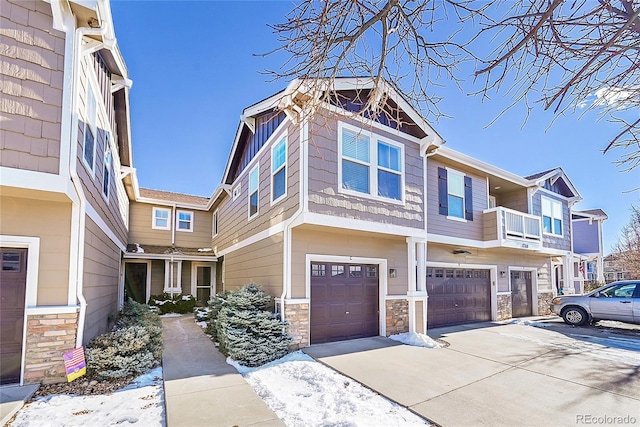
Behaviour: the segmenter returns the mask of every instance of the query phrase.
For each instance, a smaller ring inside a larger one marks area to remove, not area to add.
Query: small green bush
[[[121,312],[111,318],[113,326],[111,331],[96,337],[89,342],[85,351],[87,373],[102,378],[118,378],[136,374],[141,374],[158,365],[161,359],[163,347],[162,336],[162,325],[158,315],[150,311],[148,306],[134,302],[129,298]]]
[[[280,320],[278,315],[268,310],[267,307],[272,306],[272,298],[254,284],[249,284],[238,291],[229,293],[213,305],[220,308],[213,323],[215,330],[215,336],[220,344],[220,351],[243,365],[252,367],[259,366],[282,357],[288,353],[288,349],[291,339],[287,333],[287,323]]]
[[[149,300],[149,305],[158,308],[161,314],[173,313],[184,314],[193,312],[196,305],[196,300],[192,295],[186,294],[188,295],[179,294],[171,296],[169,293],[164,293],[160,295],[152,295]]]
[[[214,341],[218,341],[217,332],[217,321],[218,315],[223,305],[226,301],[231,293],[230,291],[222,291],[210,299],[208,307],[210,309],[208,313],[206,333],[211,336]]]

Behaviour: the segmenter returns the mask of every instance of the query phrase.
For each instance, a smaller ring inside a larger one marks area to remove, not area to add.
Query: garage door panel
[[[490,291],[490,275],[488,270],[455,269],[451,270],[428,269],[427,280],[427,289],[429,294],[427,315],[429,327],[434,327],[482,321],[490,320],[491,316]],[[439,275],[442,270],[442,277],[435,277]]]

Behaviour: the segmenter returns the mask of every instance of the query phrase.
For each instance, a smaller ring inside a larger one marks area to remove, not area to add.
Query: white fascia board
[[[231,164],[239,143],[239,139],[241,134],[242,129],[245,125],[245,122],[240,121],[238,128],[236,132],[233,144],[228,157],[224,173],[222,179],[221,183],[225,183],[228,175],[230,171]]]
[[[65,194],[71,199],[72,190],[69,185],[70,182],[68,176],[52,174],[8,167],[0,167],[0,176],[2,180],[2,186],[20,188],[32,190],[52,192]]]
[[[222,196],[226,193],[229,196],[231,196],[231,185],[225,184],[220,184],[214,191],[212,195],[209,200],[208,204],[207,204],[205,209],[210,210],[216,201]]]
[[[444,146],[437,149],[437,154],[442,156],[487,173],[489,174],[525,187],[531,187],[537,184],[535,182],[527,179],[513,173],[507,171],[475,158],[451,149],[445,146]]]
[[[194,204],[185,203],[181,202],[164,200],[160,199],[156,199],[143,197],[136,198],[136,202],[148,204],[159,205],[171,207],[181,208],[193,210],[208,211],[208,205]]]
[[[241,118],[249,118],[268,110],[278,107],[280,101],[284,95],[283,90],[255,104],[244,109]]]
[[[415,228],[355,219],[321,214],[310,212],[303,212],[299,218],[292,227],[304,224],[316,225],[350,230],[377,233],[397,236],[414,237],[422,239],[428,238],[425,230],[421,228]]]
[[[207,256],[188,255],[180,254],[152,254],[129,252],[125,252],[122,258],[130,260],[134,259],[157,260],[164,260],[187,261],[201,261],[216,262],[218,258],[217,257]]]

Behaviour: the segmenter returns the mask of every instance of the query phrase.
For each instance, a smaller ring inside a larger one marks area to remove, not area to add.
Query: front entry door
[[[26,282],[27,249],[1,248],[0,253],[1,268],[0,273],[0,384],[6,384],[19,383],[21,370],[23,335],[25,308]]]
[[[533,307],[532,302],[532,275],[531,271],[511,271],[512,307],[512,317],[518,317],[531,316]]]
[[[125,265],[125,299],[130,298],[139,303],[144,304],[147,302],[146,288],[147,280],[147,263],[131,263],[127,262]]]
[[[209,300],[211,296],[212,272],[212,266],[205,266],[197,265],[196,268],[196,299],[199,305],[203,306],[207,306]]]

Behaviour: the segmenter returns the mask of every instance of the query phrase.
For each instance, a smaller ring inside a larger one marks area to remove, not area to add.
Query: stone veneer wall
[[[503,295],[497,295],[497,320],[503,320],[512,318],[512,299],[511,294],[505,294]]]
[[[541,315],[547,315],[551,314],[550,305],[553,298],[553,294],[551,293],[539,293],[538,296],[538,314]]]
[[[289,325],[289,334],[293,339],[291,346],[295,349],[308,346],[310,345],[309,326],[310,321],[309,314],[309,303],[303,303],[299,304],[285,304],[285,318]]]
[[[386,300],[386,336],[408,332],[409,330],[409,310],[408,301],[405,299],[395,299],[391,300]]]
[[[39,382],[48,383],[66,381],[66,373],[63,358],[63,353],[74,348],[76,343],[77,321],[78,313],[67,313],[65,314],[53,314],[29,315],[27,325],[26,348],[24,378],[24,383],[35,383]]]

